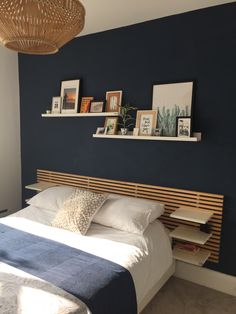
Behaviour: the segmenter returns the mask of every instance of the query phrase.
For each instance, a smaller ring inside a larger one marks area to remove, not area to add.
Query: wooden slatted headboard
[[[159,201],[161,203],[165,204],[165,212],[160,218],[160,219],[168,229],[172,230],[180,224],[199,227],[200,224],[172,218],[169,215],[179,207],[184,205],[200,209],[212,210],[215,213],[209,222],[210,228],[213,235],[204,245],[200,245],[200,247],[207,249],[212,253],[208,261],[219,263],[220,243],[224,196],[223,195],[200,192],[171,188],[135,183],[91,177],[45,170],[37,169],[37,181],[51,182],[56,184],[63,185],[73,186],[99,192],[106,192],[137,197]]]

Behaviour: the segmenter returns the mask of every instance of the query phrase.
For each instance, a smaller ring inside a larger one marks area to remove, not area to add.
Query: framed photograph
[[[104,102],[102,101],[92,101],[90,107],[90,112],[93,113],[98,113],[103,112],[103,110]]]
[[[157,110],[158,112],[158,127],[162,129],[162,136],[176,136],[176,117],[181,116],[191,116],[192,110],[193,86],[193,81],[189,81],[190,82],[168,83],[158,84],[153,86],[153,96],[152,109]]]
[[[116,134],[118,125],[118,117],[106,117],[105,123],[104,127],[108,129],[107,130],[106,134],[111,135],[112,135]]]
[[[191,135],[191,117],[180,116],[182,117],[176,117],[176,136],[179,137],[190,137]]]
[[[96,131],[96,134],[106,134],[107,132],[107,128],[105,127],[98,127]]]
[[[78,106],[79,88],[80,84],[80,80],[72,80],[68,81],[62,81],[61,86],[61,95],[62,101],[61,112],[64,113],[77,113]]]
[[[153,129],[155,129],[157,124],[157,111],[155,110],[144,110],[140,111],[137,111],[136,122],[136,128],[139,128],[139,135],[152,135]]]
[[[89,112],[91,101],[95,98],[93,97],[82,97],[81,102],[80,109],[80,113],[87,113]]]
[[[51,113],[53,114],[60,113],[61,111],[61,97],[53,97],[52,100],[52,106]]]
[[[107,92],[106,93],[106,112],[120,112],[120,108],[122,101],[122,91],[109,91]]]

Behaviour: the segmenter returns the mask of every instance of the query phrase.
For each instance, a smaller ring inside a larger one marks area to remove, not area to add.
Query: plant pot
[[[128,133],[128,128],[121,128],[121,135],[127,135]]]

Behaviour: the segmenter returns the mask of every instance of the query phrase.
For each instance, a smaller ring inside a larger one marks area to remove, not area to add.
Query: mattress
[[[143,235],[133,234],[96,224],[92,224],[89,230],[85,236],[65,230],[51,227],[50,223],[53,218],[53,214],[45,209],[37,208],[29,205],[28,207],[12,215],[1,219],[1,223],[5,224],[9,226],[32,234],[59,242],[74,248],[79,249],[116,263],[126,268],[131,274],[134,282],[138,304],[142,303],[148,292],[170,267],[172,263],[172,255],[170,241],[167,233],[162,223],[157,220],[150,224]]]

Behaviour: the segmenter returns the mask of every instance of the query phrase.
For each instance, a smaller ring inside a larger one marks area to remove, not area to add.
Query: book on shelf
[[[190,254],[194,255],[199,252],[200,248],[197,245],[188,243],[181,243],[179,242],[174,245],[174,249],[181,251],[184,251],[189,253]]]

